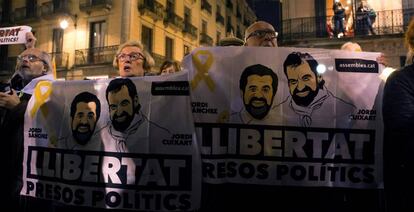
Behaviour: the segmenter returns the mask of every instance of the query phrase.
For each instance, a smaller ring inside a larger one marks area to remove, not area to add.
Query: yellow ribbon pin
[[[34,91],[34,95],[35,101],[33,106],[30,112],[32,118],[34,117],[38,110],[40,108],[43,115],[46,117],[48,112],[47,107],[43,106],[43,105],[49,97],[52,91],[52,83],[49,81],[40,81],[36,86]],[[43,93],[42,91],[43,89]]]
[[[199,50],[192,55],[192,60],[194,65],[197,72],[192,81],[191,82],[191,87],[193,91],[203,79],[206,83],[210,91],[214,92],[215,88],[215,84],[214,82],[208,74],[208,72],[210,68],[213,63],[213,57],[212,53],[206,50]],[[206,59],[204,63],[203,64],[199,57],[201,55],[205,55]]]

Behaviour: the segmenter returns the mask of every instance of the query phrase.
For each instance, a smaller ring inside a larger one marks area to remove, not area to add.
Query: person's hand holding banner
[[[32,27],[26,26],[14,26],[16,27],[12,27],[0,28],[0,45],[19,44],[23,44],[28,43],[26,39],[26,33],[31,32]],[[34,34],[30,34],[32,35],[31,40],[32,38],[33,42],[30,42],[30,46],[33,47],[36,40],[33,35]]]

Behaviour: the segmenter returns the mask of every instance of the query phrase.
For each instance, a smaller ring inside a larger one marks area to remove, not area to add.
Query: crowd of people
[[[414,211],[414,206],[411,202],[414,198],[414,180],[414,158],[412,152],[414,148],[411,136],[414,124],[414,67],[413,63],[414,41],[414,19],[409,26],[405,37],[409,50],[407,62],[407,66],[396,72],[389,77],[385,86],[383,104],[385,132],[384,162],[386,204],[390,211]],[[2,160],[6,173],[6,179],[3,184],[7,187],[3,190],[7,197],[3,201],[4,205],[8,205],[13,211],[32,210],[34,205],[42,208],[46,208],[42,201],[33,199],[30,201],[21,197],[19,193],[22,186],[23,132],[24,114],[29,100],[37,83],[41,81],[53,81],[51,58],[49,54],[35,47],[36,38],[30,32],[27,36],[26,49],[18,57],[15,72],[9,82],[11,86],[10,91],[0,92],[0,134],[2,138],[4,151],[2,155]],[[207,199],[202,205],[204,211],[240,208],[254,202],[273,204],[275,198],[279,204],[288,205],[293,209],[303,210],[310,209],[324,211],[328,208],[346,208],[352,210],[373,207],[383,200],[377,190],[350,189],[310,188],[305,189],[284,187],[278,189],[252,190],[251,196],[247,199],[241,196],[243,192],[233,185],[229,185],[228,189],[224,190],[212,199]],[[120,45],[112,64],[118,69],[120,77],[125,78],[146,76],[151,70],[154,65],[154,60],[139,41],[130,41]],[[277,41],[278,33],[271,24],[263,21],[257,21],[246,29],[243,46],[278,47]],[[343,24],[343,9],[340,3],[334,5],[335,15],[335,30],[337,34],[344,33]],[[178,72],[182,69],[176,61],[166,61],[161,65],[159,73],[163,75]],[[354,51],[363,51],[357,44],[348,43],[344,49],[349,47]],[[364,20],[372,34],[372,21]],[[366,12],[364,3],[358,11]],[[219,188],[212,186],[206,193]],[[241,42],[233,42],[232,45],[241,45]],[[253,207],[266,208],[265,204]],[[294,204],[300,201],[304,204]],[[237,208],[234,204],[239,204]]]

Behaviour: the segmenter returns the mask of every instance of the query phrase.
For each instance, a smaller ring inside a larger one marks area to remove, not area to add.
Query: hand
[[[26,35],[26,44],[25,42],[26,49],[34,48],[35,46],[36,40],[37,40],[35,36],[34,36],[32,32],[27,32]]]
[[[376,60],[378,63],[383,65],[386,66],[388,65],[388,63],[387,59],[386,59],[384,54],[382,52],[381,55],[379,57],[378,56]]]
[[[15,90],[11,90],[14,92],[10,94],[4,92],[0,92],[0,107],[3,107],[10,110],[11,109],[15,108],[20,102],[20,100]]]

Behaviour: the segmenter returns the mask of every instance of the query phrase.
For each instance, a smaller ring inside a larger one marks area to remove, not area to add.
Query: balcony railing
[[[218,11],[216,14],[216,22],[221,23],[223,26],[224,24],[224,18]]]
[[[213,44],[213,39],[205,33],[203,32],[201,33],[200,34],[200,44],[204,44],[208,46],[212,46]]]
[[[151,54],[153,58],[155,63],[155,67],[153,67],[157,70],[159,70],[159,69],[164,61],[166,60],[165,56],[160,55],[153,52],[152,54],[151,52]]]
[[[30,21],[34,21],[39,19],[38,8],[36,7],[29,9],[26,7],[22,7],[20,8],[16,8],[14,11],[14,22]]]
[[[78,66],[100,65],[104,65],[111,64],[117,51],[118,45],[117,45],[112,46],[98,47],[86,49],[75,50],[75,65]]]
[[[59,3],[57,4],[53,2],[55,1],[51,1],[43,3],[42,4],[40,7],[41,12],[41,16],[45,18],[50,18],[54,17],[54,15],[62,13],[69,13],[70,10],[69,7],[68,1],[58,1]]]
[[[143,0],[138,6],[139,11],[143,14],[147,14],[153,18],[155,20],[162,20],[164,17],[164,13],[165,13],[163,5],[158,2],[155,0]]]
[[[197,28],[189,22],[184,22],[184,27],[183,31],[184,33],[188,33],[190,35],[195,38],[197,37]]]
[[[168,12],[167,10],[166,16],[164,18],[164,23],[165,25],[169,25],[170,24],[171,26],[177,28],[175,29],[183,30],[184,26],[184,23],[183,18],[180,17],[176,14],[172,12]]]
[[[99,10],[103,9],[110,10],[112,7],[112,0],[80,0],[79,5],[79,9],[82,11],[91,12],[89,11],[95,10]]]
[[[321,16],[317,17],[312,17],[300,18],[284,20],[282,24],[282,41],[298,40],[301,39],[332,37],[332,30],[334,30],[332,16]],[[407,27],[411,16],[414,16],[414,8],[411,9],[378,11],[376,13],[376,17],[372,25],[375,35],[379,35],[402,34]],[[360,17],[358,15],[355,17],[347,17],[344,26],[348,26],[345,33],[345,36],[350,37],[354,37],[371,35],[368,29],[366,22],[362,22]]]
[[[226,0],[226,7],[232,11],[233,11],[233,5],[231,1],[232,0]]]
[[[201,3],[201,8],[202,10],[206,10],[207,12],[211,14],[212,12],[212,8],[210,3],[206,0],[202,0]]]
[[[53,59],[54,57],[55,65],[57,70],[67,70],[68,68],[69,57],[69,53],[65,52],[50,52],[52,53],[48,53],[52,56]]]

